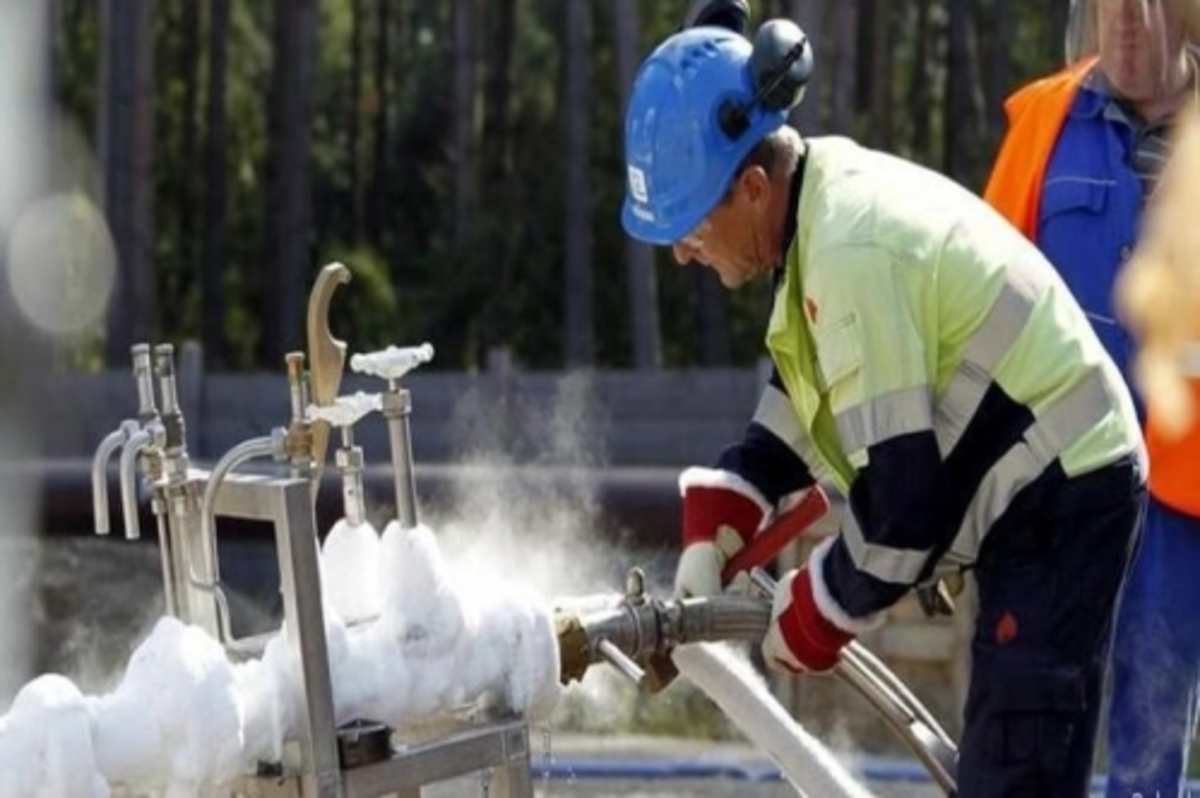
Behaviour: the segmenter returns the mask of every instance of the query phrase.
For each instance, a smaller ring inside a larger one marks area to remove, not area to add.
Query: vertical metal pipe
[[[150,345],[143,343],[132,345],[133,370],[138,394],[138,419],[144,423],[158,416],[155,401]]]
[[[310,399],[309,379],[305,369],[305,355],[302,351],[289,352],[285,357],[289,394],[290,418],[287,430],[286,449],[292,476],[298,478],[311,478],[314,483],[313,497],[315,502],[319,489],[320,470],[314,460],[314,449],[313,426],[306,417]]]
[[[167,509],[163,508],[161,512],[156,512],[156,516],[161,565],[163,576],[164,604],[166,613],[173,617],[180,618],[180,608],[177,596],[179,585],[178,575],[175,569],[169,526],[166,515]],[[191,623],[191,619],[182,619]]]
[[[411,397],[406,389],[397,388],[393,380],[383,398],[383,412],[387,420],[390,447],[392,459],[397,519],[402,528],[411,529],[417,525],[417,505],[409,423],[409,416],[411,412]]]
[[[301,746],[309,789],[305,794],[320,798],[338,798],[342,795],[333,700],[332,682],[322,608],[317,539],[310,484],[304,480],[295,480],[276,493],[279,504],[276,509],[276,539],[286,622],[294,660],[299,665],[304,698]]]
[[[154,346],[154,370],[159,379],[161,410],[163,414],[172,414],[180,412],[175,380],[174,361],[174,346],[168,343]]]
[[[362,472],[363,464],[362,451],[355,446],[352,423],[341,427],[342,446],[336,458],[342,474],[343,507],[347,523],[354,528],[361,525],[365,518]]]
[[[160,418],[163,428],[162,453],[164,457],[164,469],[168,489],[176,488],[185,482],[188,465],[187,445],[184,415],[178,397],[173,344],[162,344],[154,347],[154,371],[157,376],[161,406]]]
[[[304,352],[289,352],[285,356],[286,367],[289,390],[291,421],[296,422],[304,419],[307,403],[307,399],[304,378]]]
[[[121,454],[119,464],[121,496],[126,538],[132,540],[140,538],[140,528],[137,499],[137,455],[151,443],[152,438],[149,432],[141,430],[131,436]]]

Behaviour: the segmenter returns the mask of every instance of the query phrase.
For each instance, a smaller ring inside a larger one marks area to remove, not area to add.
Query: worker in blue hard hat
[[[833,668],[844,645],[875,625],[903,595],[950,572],[973,571],[979,598],[957,779],[959,796],[1087,796],[1113,606],[1130,560],[1144,498],[1144,457],[1133,403],[1120,375],[1065,285],[1039,251],[979,198],[933,171],[837,137],[804,139],[785,122],[812,65],[808,42],[792,23],[771,21],[753,39],[714,26],[688,29],[668,38],[644,60],[633,87],[625,122],[626,194],[621,221],[631,237],[672,248],[676,261],[711,267],[729,289],[759,278],[776,283],[765,344],[776,367],[743,436],[707,467],[688,468],[681,476],[683,543],[676,575],[678,594],[710,594],[720,589],[724,564],[774,518],[820,481],[841,493],[847,505],[839,533],[819,543],[804,566],[781,578],[763,651],[768,664],[797,673]]]

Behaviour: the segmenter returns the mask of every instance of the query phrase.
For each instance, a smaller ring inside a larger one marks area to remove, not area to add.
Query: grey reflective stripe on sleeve
[[[908,585],[916,583],[932,553],[932,549],[917,550],[896,548],[870,543],[865,539],[852,510],[848,508],[844,516],[841,534],[853,562],[858,569],[882,581],[895,584]]]
[[[985,537],[993,525],[1005,511],[1020,490],[1037,478],[1067,448],[1104,419],[1116,404],[1103,372],[1097,368],[1043,413],[1025,432],[1023,438],[998,459],[982,480],[967,510],[948,556],[950,561],[966,564],[974,562]]]
[[[1034,297],[1024,294],[1010,282],[1004,286],[996,301],[980,326],[972,335],[965,348],[962,362],[951,377],[935,410],[935,425],[940,451],[943,457],[948,456],[961,438],[968,424],[977,411],[988,388],[993,381],[992,370],[1017,339],[1026,325],[1033,311]]]
[[[752,420],[766,428],[793,450],[808,467],[811,474],[818,482],[827,482],[832,474],[818,453],[809,436],[802,427],[789,397],[775,386],[768,384],[762,394]]]
[[[839,412],[836,417],[836,423],[845,453],[850,456],[873,445],[900,435],[932,429],[931,389],[927,386],[919,386],[914,388],[899,390],[869,400]]]

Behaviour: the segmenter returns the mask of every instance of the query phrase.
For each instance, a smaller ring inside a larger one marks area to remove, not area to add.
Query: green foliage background
[[[562,3],[591,2],[593,15],[591,139],[597,366],[622,368],[632,364],[624,237],[617,218],[623,189],[621,118],[610,9],[607,0],[518,0],[511,129],[502,141],[479,140],[476,157],[500,159],[511,171],[502,185],[481,185],[469,236],[456,240],[447,221],[455,203],[449,138],[453,71],[449,43],[453,3],[391,0],[387,74],[378,75],[373,60],[376,0],[362,0],[365,18],[362,81],[357,97],[350,83],[354,1],[321,0],[311,148],[312,223],[307,238],[311,279],[328,260],[350,264],[357,282],[336,302],[334,328],[358,350],[430,340],[438,347],[437,368],[476,369],[492,346],[508,346],[525,368],[561,368],[563,361],[563,218]],[[233,0],[227,81],[228,156],[224,328],[228,368],[272,367],[258,361],[266,244],[265,167],[268,155],[267,96],[273,64],[271,38],[273,3]],[[184,4],[193,0],[159,0],[154,17],[155,103],[155,252],[159,289],[155,328],[162,340],[199,339],[203,317],[199,269],[201,167],[197,142],[188,147],[187,132],[203,137],[208,30],[201,30],[192,120],[188,120]],[[946,160],[944,147],[947,22],[951,0],[930,0],[926,59],[918,71],[915,3],[875,2],[876,13],[887,13],[893,39],[889,91],[896,107],[884,136],[890,150],[941,169]],[[1009,86],[1054,67],[1060,57],[1045,0],[974,0],[974,58],[984,72],[999,54],[1008,65]],[[100,26],[97,4],[64,0],[56,21],[55,84],[64,118],[89,136],[95,129]],[[665,366],[699,364],[698,274],[670,264],[667,252],[658,252],[657,274]],[[731,363],[751,364],[758,355],[768,300],[767,286],[754,286],[727,298]],[[1000,134],[996,102],[987,97],[976,135],[964,141],[959,179],[979,189]],[[642,53],[675,29],[683,3],[638,0]],[[497,3],[480,2],[480,103]],[[882,135],[864,97],[856,96],[851,134],[870,142]],[[818,76],[829,82],[832,30],[810,31],[818,53]],[[1011,40],[997,41],[990,19],[1004,5],[1016,16]],[[374,226],[364,222],[364,196],[379,190],[383,215]],[[372,128],[382,113],[388,130],[381,160],[373,154]],[[828,84],[818,101],[822,132],[830,132],[832,100]],[[757,19],[785,12],[784,2],[756,3]],[[859,82],[870,70],[871,48],[859,42]],[[923,80],[929,100],[915,111],[908,98]],[[359,117],[359,147],[350,148],[349,118]],[[361,177],[357,198],[350,183],[352,157]],[[928,137],[917,136],[917,116],[928,126]]]

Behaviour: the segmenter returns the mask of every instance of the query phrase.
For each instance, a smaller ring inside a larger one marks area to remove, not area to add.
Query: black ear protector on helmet
[[[756,33],[748,66],[755,91],[754,97],[745,102],[726,100],[719,109],[719,123],[723,132],[731,139],[739,138],[750,125],[750,112],[758,103],[770,110],[782,110],[794,107],[801,101],[813,67],[811,46],[804,32],[792,20],[774,19],[763,24]],[[707,25],[722,27],[744,36],[750,12],[749,0],[691,0],[681,29]]]
[[[750,112],[758,104],[773,112],[789,109],[800,103],[813,68],[812,50],[806,35],[794,22],[784,19],[774,19],[763,24],[754,37],[753,48],[748,64],[752,83],[755,89],[755,95],[746,102],[727,100],[719,108],[719,121],[722,131],[733,140],[741,136],[750,125]]]

